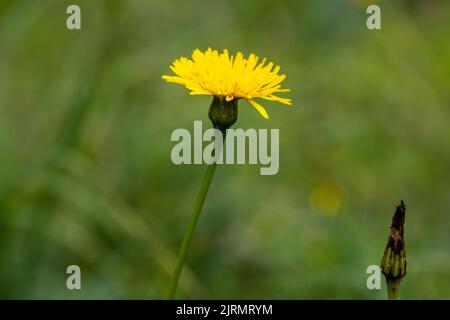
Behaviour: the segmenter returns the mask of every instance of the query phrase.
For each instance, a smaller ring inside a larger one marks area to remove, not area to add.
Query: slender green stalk
[[[399,287],[400,281],[387,281],[388,296],[388,300],[399,300]]]
[[[174,299],[176,294],[177,289],[180,276],[185,262],[188,249],[194,232],[207,194],[216,168],[216,161],[213,161],[213,163],[208,165],[193,209],[191,217],[186,230],[184,236],[178,256],[170,287],[169,296],[170,299]],[[237,121],[237,99],[235,99],[228,101],[223,97],[214,96],[209,111],[208,115],[212,123],[214,128],[220,131],[222,135],[222,143],[216,145],[216,149],[214,151],[214,155],[219,155],[222,151],[223,143],[225,142],[226,130]]]
[[[179,253],[177,259],[176,266],[173,275],[169,295],[169,299],[174,299],[177,291],[178,283],[185,261],[187,252],[194,232],[205,200],[207,194],[216,168],[216,161],[212,164],[208,165],[199,191],[197,197],[191,216],[189,223],[185,232],[184,236]]]

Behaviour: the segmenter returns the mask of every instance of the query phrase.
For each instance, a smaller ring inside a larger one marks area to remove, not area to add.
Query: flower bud
[[[389,290],[397,290],[400,282],[407,272],[407,266],[406,251],[404,237],[404,226],[406,210],[406,206],[402,200],[401,204],[397,206],[390,228],[390,233],[385,251],[381,261],[381,271],[384,275],[388,284]]]

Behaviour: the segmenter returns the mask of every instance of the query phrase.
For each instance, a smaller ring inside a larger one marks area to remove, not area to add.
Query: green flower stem
[[[400,281],[387,281],[388,296],[388,300],[399,300],[399,293]]]
[[[181,246],[177,259],[175,270],[173,274],[169,295],[169,299],[174,299],[176,294],[179,279],[186,259],[186,255],[194,232],[208,191],[215,172],[216,166],[216,161],[212,164],[208,165],[199,191],[197,197],[188,226],[187,226]]]

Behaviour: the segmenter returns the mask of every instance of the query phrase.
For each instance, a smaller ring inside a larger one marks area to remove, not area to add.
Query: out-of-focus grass
[[[257,166],[219,166],[190,251],[181,291],[186,298],[385,298],[385,291],[368,291],[365,285],[367,265],[378,264],[384,248],[391,216],[399,199],[407,202],[406,238],[410,267],[401,289],[403,298],[450,298],[449,215],[450,103],[450,44],[448,40],[450,4],[445,1],[382,1],[382,31],[367,31],[365,8],[364,1],[186,1],[77,1],[82,10],[82,31],[68,31],[65,27],[67,1],[6,1],[0,2],[0,298],[161,298],[166,293],[178,246],[200,182],[201,166],[174,166],[170,160],[170,134],[176,127],[192,128],[193,119],[207,120],[208,97],[189,97],[185,89],[163,83],[160,78],[174,58],[208,46],[253,52],[279,63],[286,74],[294,104],[292,108],[266,103],[272,120],[266,122],[245,102],[240,103],[239,127],[280,128],[280,173],[275,176],[260,176]],[[76,292],[65,289],[67,265],[78,264],[82,269],[82,290]],[[339,207],[327,210],[328,197],[338,198]]]

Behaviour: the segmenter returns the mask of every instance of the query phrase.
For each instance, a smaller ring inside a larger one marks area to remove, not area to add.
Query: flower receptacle
[[[221,130],[224,133],[226,129],[230,128],[237,120],[238,112],[237,107],[237,103],[238,99],[235,98],[229,101],[228,102],[224,96],[214,96],[209,111],[209,117],[213,124],[214,128]]]

